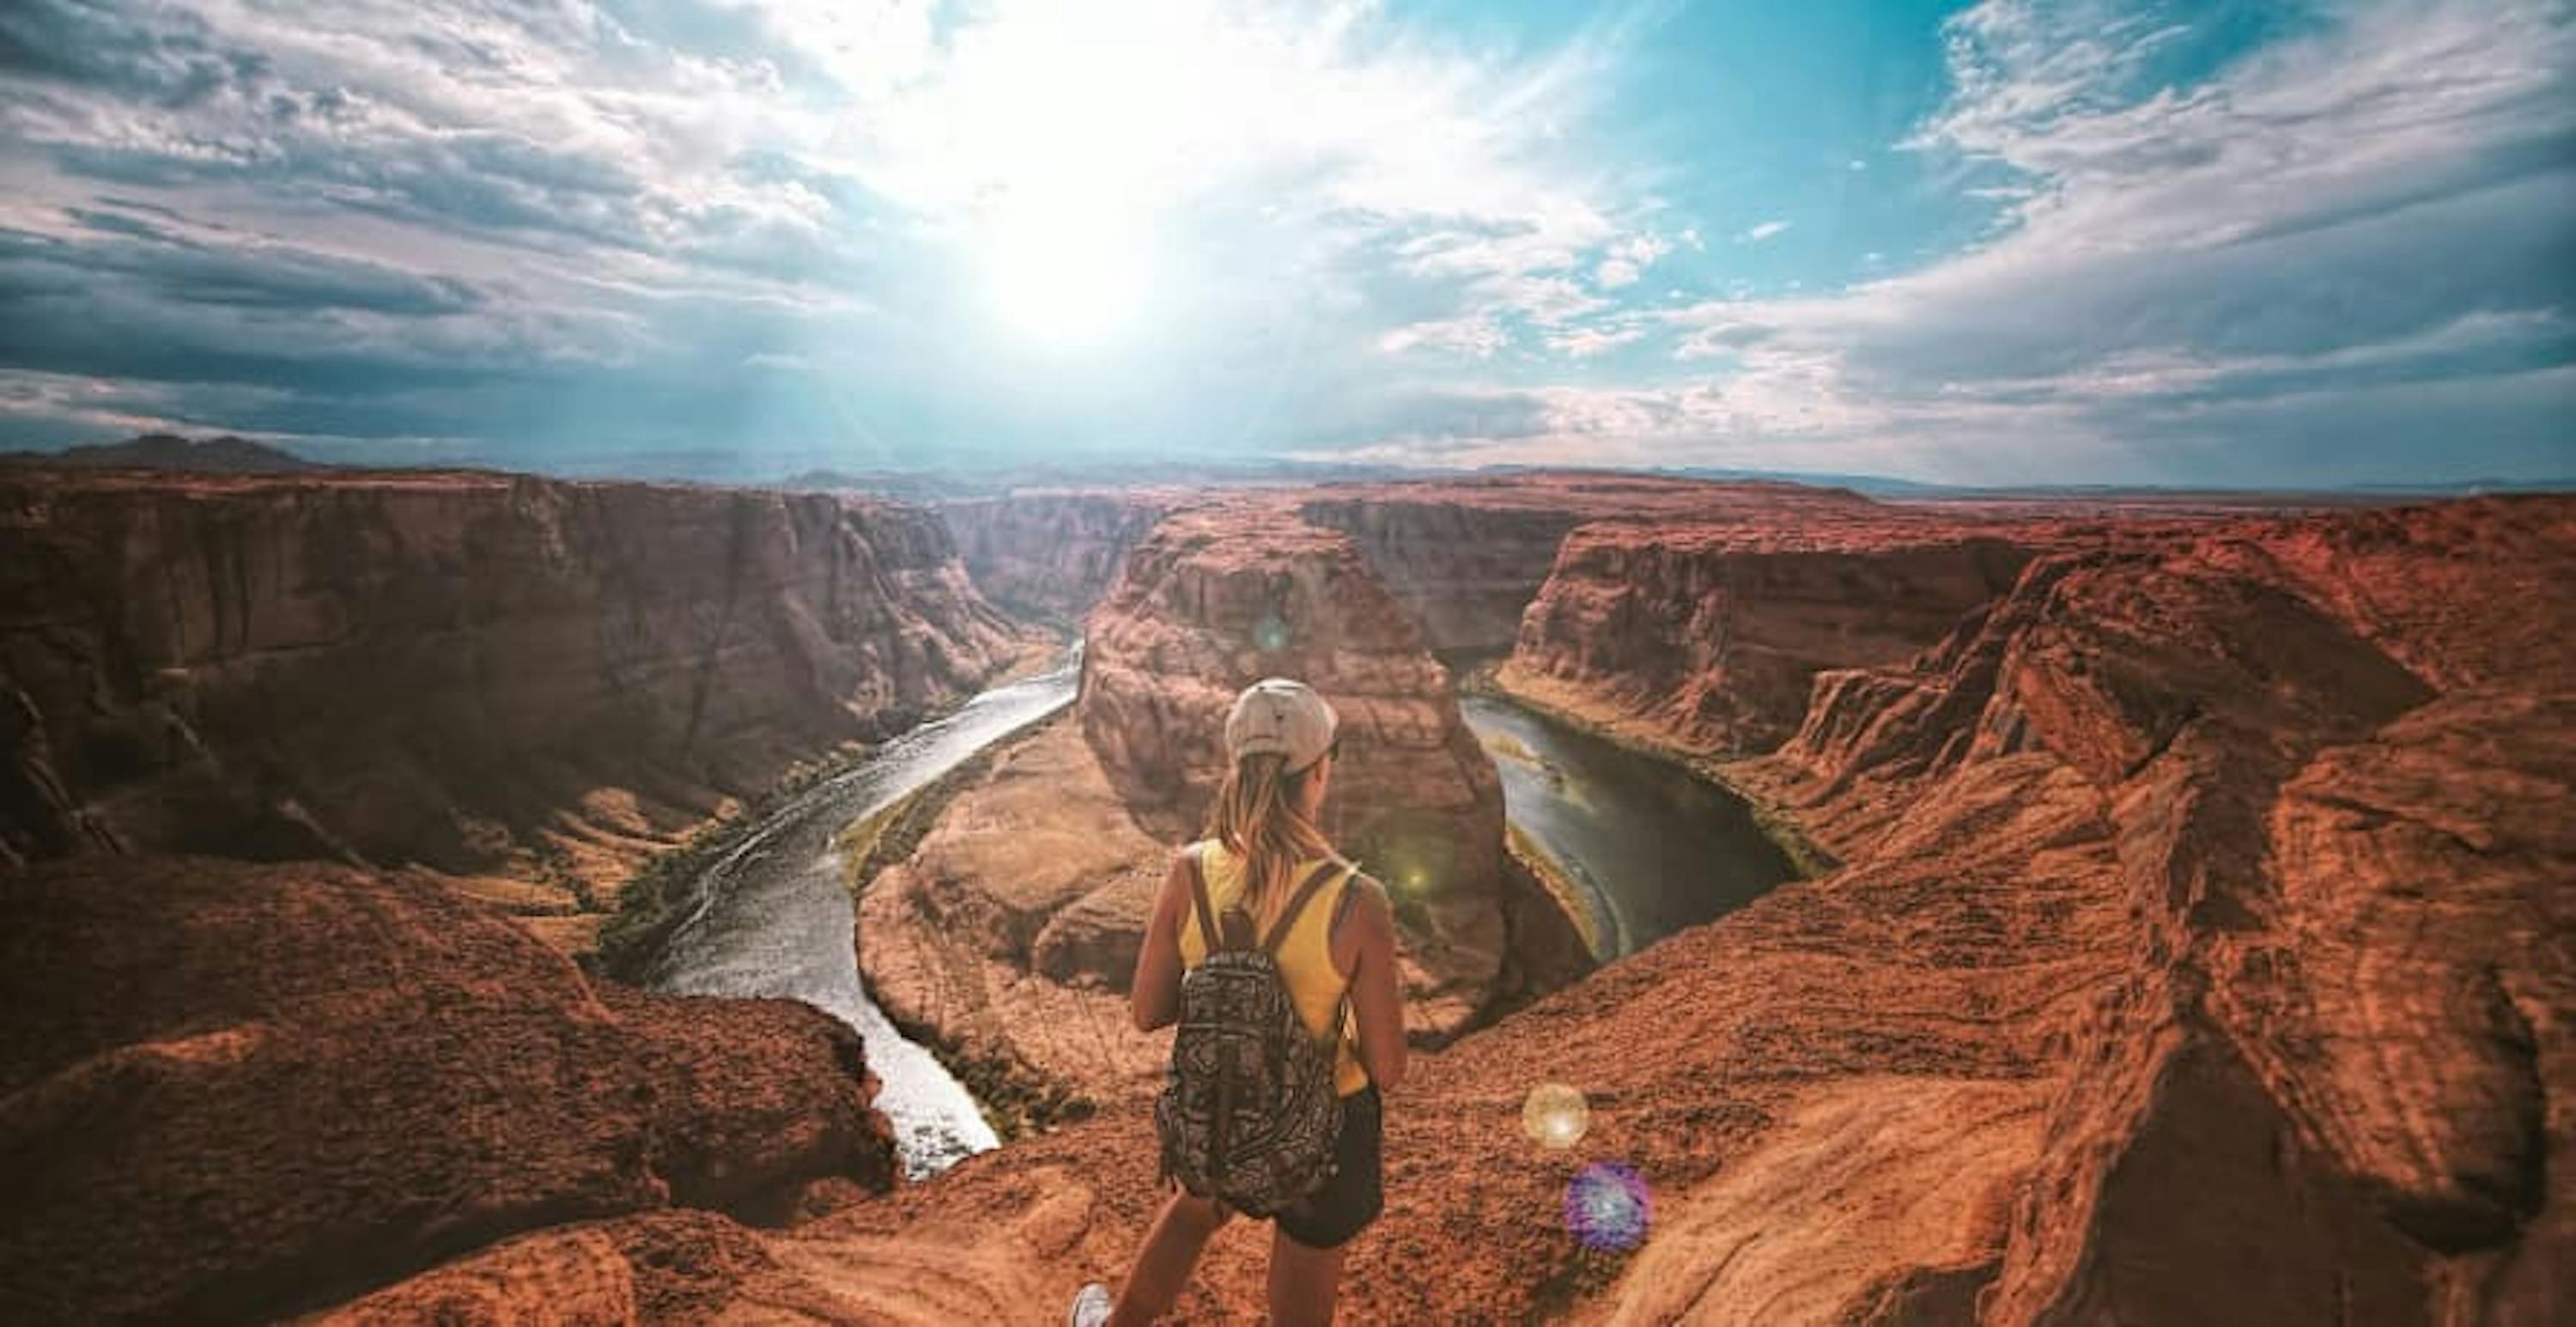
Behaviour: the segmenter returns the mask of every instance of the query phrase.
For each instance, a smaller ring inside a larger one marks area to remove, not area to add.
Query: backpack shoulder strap
[[[1206,956],[1212,956],[1220,950],[1220,944],[1214,925],[1211,906],[1201,862],[1204,846],[1193,844],[1184,854],[1195,907],[1195,912]]]
[[[1275,955],[1278,946],[1285,937],[1306,905],[1328,879],[1340,870],[1338,863],[1328,861],[1320,865],[1308,876],[1280,914],[1262,943],[1262,949]]]

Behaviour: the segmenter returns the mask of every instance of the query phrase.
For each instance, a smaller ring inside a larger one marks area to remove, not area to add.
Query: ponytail
[[[1244,910],[1261,918],[1276,901],[1282,901],[1299,861],[1336,855],[1319,827],[1299,809],[1306,780],[1320,767],[1320,761],[1292,774],[1284,771],[1285,757],[1271,751],[1243,756],[1229,772],[1210,813],[1206,832],[1245,862]]]

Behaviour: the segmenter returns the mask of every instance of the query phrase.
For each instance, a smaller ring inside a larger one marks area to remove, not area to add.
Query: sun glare
[[[1151,293],[1150,224],[1118,215],[1114,209],[1074,203],[1061,207],[1025,206],[997,220],[984,240],[981,261],[995,314],[1017,337],[1047,346],[1082,348],[1112,342],[1132,330]]]
[[[1096,7],[1035,3],[961,39],[947,131],[955,155],[948,165],[973,191],[973,252],[996,320],[1021,339],[1046,346],[1076,348],[1109,344],[1142,324],[1155,290],[1157,228],[1223,155],[1193,136],[1207,133],[1210,79],[1229,63],[1202,13],[1158,5]]]

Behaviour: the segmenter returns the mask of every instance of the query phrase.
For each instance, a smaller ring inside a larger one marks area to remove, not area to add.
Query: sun
[[[1075,197],[1019,205],[995,219],[982,245],[981,264],[988,297],[997,318],[1015,337],[1038,346],[1068,349],[1099,347],[1122,339],[1137,326],[1151,295],[1151,226],[1099,200]]]

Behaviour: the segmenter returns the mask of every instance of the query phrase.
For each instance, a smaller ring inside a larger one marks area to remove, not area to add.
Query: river
[[[927,1050],[900,1035],[865,992],[857,965],[852,906],[834,839],[840,830],[929,784],[981,749],[1059,710],[1072,701],[1079,676],[1079,647],[1048,672],[978,694],[958,710],[890,741],[858,765],[798,795],[711,866],[699,882],[695,909],[669,942],[651,984],[674,993],[798,999],[817,1006],[856,1029],[864,1039],[868,1064],[883,1085],[875,1104],[893,1124],[908,1174],[919,1178],[999,1142],[970,1095]]]
[[[1459,698],[1464,718],[1493,757],[1504,786],[1507,818],[1556,861],[1592,913],[1596,958],[1606,962],[1738,907],[1796,874],[1785,854],[1761,831],[1746,803],[1673,763],[1642,755],[1503,699],[1470,693]]]
[[[1070,704],[1080,676],[1078,646],[1049,672],[981,693],[954,713],[904,733],[854,767],[803,792],[745,836],[700,877],[691,914],[675,932],[650,978],[654,986],[675,993],[800,999],[831,1013],[861,1033],[909,1174],[925,1176],[998,1142],[971,1096],[926,1049],[900,1035],[866,994],[855,957],[854,916],[835,839],[840,830],[934,781],[985,747]],[[1743,903],[1793,874],[1788,863],[1754,825],[1745,805],[1670,763],[1645,757],[1497,698],[1461,696],[1464,717],[1497,760],[1510,819],[1562,865],[1593,912],[1598,957],[1607,961]]]

